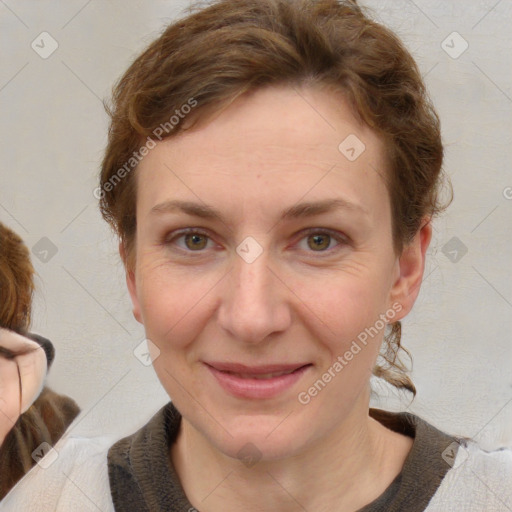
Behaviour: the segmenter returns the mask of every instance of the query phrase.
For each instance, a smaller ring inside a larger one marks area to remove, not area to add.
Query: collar
[[[170,401],[142,428],[132,435],[120,440],[108,450],[108,468],[111,494],[116,511],[130,511],[134,510],[157,512],[172,510],[185,512],[196,509],[189,502],[182,488],[169,454],[171,445],[175,442],[181,422],[181,414]],[[445,475],[451,467],[443,458],[443,452],[454,442],[454,438],[440,431],[422,419],[410,413],[394,413],[378,409],[370,409],[369,414],[386,427],[414,438],[414,443],[401,472],[381,496],[363,508],[359,512],[399,511],[416,512],[424,511],[426,506],[437,490]]]

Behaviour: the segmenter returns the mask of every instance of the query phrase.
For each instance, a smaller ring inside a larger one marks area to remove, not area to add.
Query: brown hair
[[[352,106],[355,114],[381,137],[387,150],[387,183],[392,208],[394,249],[398,256],[419,230],[425,218],[430,218],[444,210],[439,199],[443,154],[438,117],[431,104],[416,63],[400,41],[390,30],[371,20],[355,2],[332,0],[218,0],[205,5],[195,4],[188,16],[170,25],[131,65],[114,88],[112,106],[105,106],[111,118],[108,142],[101,169],[99,195],[101,212],[120,237],[125,248],[128,267],[134,263],[136,183],[133,171],[137,164],[136,156],[145,140],[153,140],[157,128],[169,124],[169,117],[193,100],[197,106],[184,123],[179,120],[165,135],[171,137],[205,120],[207,112],[220,110],[244,93],[269,85],[325,85],[342,92]],[[397,320],[386,337],[387,348],[373,372],[395,386],[415,392],[415,388],[399,358],[401,324]]]
[[[28,249],[19,236],[0,222],[0,290],[1,294],[0,301],[0,326],[20,333],[27,331],[30,324],[32,297],[34,292],[34,269],[31,262]]]

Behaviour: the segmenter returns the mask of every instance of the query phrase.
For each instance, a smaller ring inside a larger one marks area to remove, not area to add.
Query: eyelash
[[[333,251],[339,250],[344,246],[350,245],[351,241],[348,237],[337,232],[326,228],[310,228],[303,231],[299,242],[308,237],[315,234],[328,235],[338,243],[335,247],[328,249],[316,251],[311,250],[306,252],[328,255],[331,255]],[[189,234],[197,234],[206,237],[209,241],[213,241],[208,232],[200,228],[188,228],[177,231],[172,238],[165,238],[164,243],[165,246],[171,245],[181,238]],[[199,256],[203,254],[206,249],[194,251],[192,250],[179,247],[178,249],[192,256]]]

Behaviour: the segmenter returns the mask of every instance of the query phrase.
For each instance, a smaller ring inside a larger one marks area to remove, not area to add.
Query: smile
[[[284,375],[287,375],[294,372],[296,370],[291,370],[293,371],[282,372],[272,373],[268,373],[259,375],[251,374],[243,374],[231,372],[225,372],[227,373],[243,379],[267,379],[277,377]]]
[[[267,399],[275,397],[290,389],[312,366],[311,364],[269,365],[257,367],[249,367],[242,365],[230,363],[205,363],[205,365],[211,375],[213,375],[218,385],[227,393],[238,398],[253,399]]]

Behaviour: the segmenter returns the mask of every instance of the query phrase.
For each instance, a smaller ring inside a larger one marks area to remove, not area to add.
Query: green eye
[[[306,252],[326,253],[330,253],[336,249],[340,249],[348,243],[345,237],[341,236],[337,233],[332,234],[328,231],[314,228],[305,233],[298,244],[299,249]],[[169,246],[174,245],[183,251],[200,253],[212,248],[216,245],[207,233],[197,229],[191,228],[180,233],[171,238],[166,238],[165,244]]]
[[[184,241],[187,248],[193,251],[198,250],[203,250],[206,246],[208,241],[208,237],[202,234],[198,233],[191,233],[184,235]]]
[[[187,228],[189,229],[179,231],[173,236],[166,236],[162,242],[168,247],[176,247],[183,251],[190,253],[193,252],[202,252],[206,249],[210,249],[215,245],[207,233],[195,228]]]
[[[309,248],[315,251],[322,251],[329,248],[331,240],[331,235],[323,233],[321,234],[308,235],[307,239],[307,243]]]

